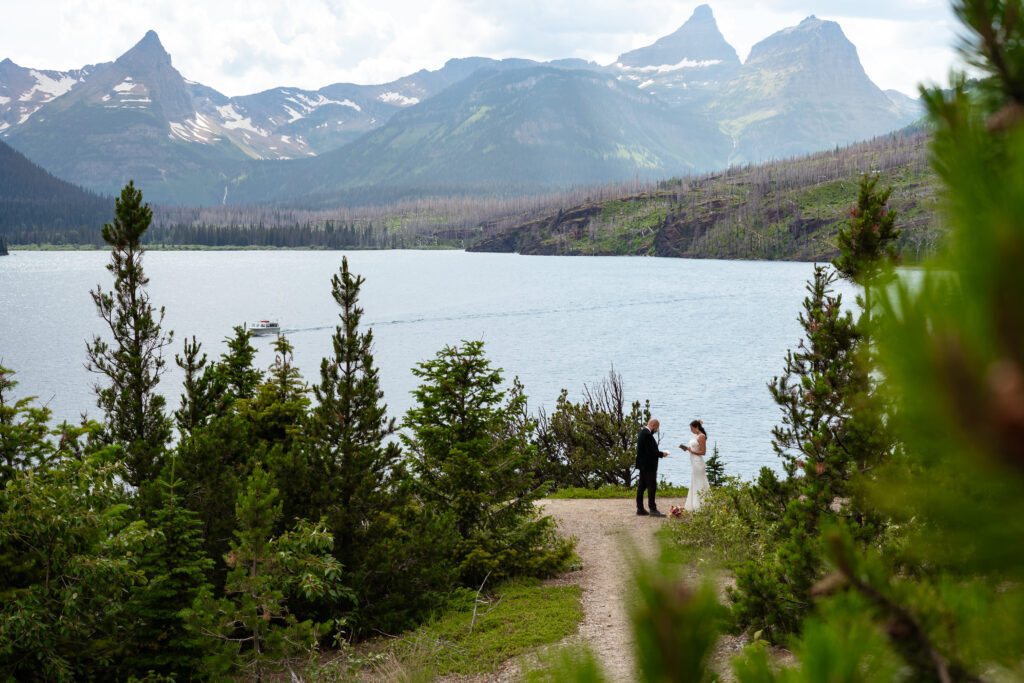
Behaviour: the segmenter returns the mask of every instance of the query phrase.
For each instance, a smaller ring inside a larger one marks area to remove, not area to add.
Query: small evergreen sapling
[[[726,480],[725,466],[720,456],[718,448],[716,443],[713,448],[713,452],[710,458],[705,462],[706,474],[710,487],[718,487],[724,484]]]

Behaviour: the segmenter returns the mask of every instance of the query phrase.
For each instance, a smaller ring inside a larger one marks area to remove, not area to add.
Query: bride
[[[691,483],[685,505],[685,511],[695,511],[700,508],[703,500],[710,488],[706,474],[704,457],[706,453],[706,445],[707,435],[700,420],[695,420],[690,423],[691,432],[695,435],[691,440],[688,446],[680,444],[681,449],[690,453],[691,469]]]

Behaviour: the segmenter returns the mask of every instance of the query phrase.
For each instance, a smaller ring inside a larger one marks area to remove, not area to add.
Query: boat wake
[[[395,325],[414,325],[418,324],[494,318],[535,317],[551,315],[561,315],[599,310],[653,307],[663,307],[667,305],[698,301],[703,304],[709,301],[738,298],[740,294],[730,294],[710,297],[706,296],[697,297],[685,296],[653,300],[637,300],[579,305],[525,309],[517,311],[498,311],[478,313],[467,313],[447,315],[410,317],[406,318],[377,320],[364,323],[364,327],[383,327]],[[320,326],[282,329],[282,333],[287,335],[336,329],[334,324]]]

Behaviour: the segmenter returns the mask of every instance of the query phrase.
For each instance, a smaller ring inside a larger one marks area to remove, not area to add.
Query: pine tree
[[[415,492],[429,506],[452,513],[460,540],[453,557],[465,580],[475,582],[490,574],[495,578],[517,574],[546,575],[564,567],[572,547],[553,538],[551,518],[539,517],[532,502],[543,495],[543,484],[532,475],[530,465],[536,456],[530,438],[534,425],[525,415],[527,399],[517,387],[507,394],[500,389],[501,375],[484,356],[482,342],[476,341],[440,350],[435,359],[419,364],[413,371],[423,382],[413,393],[418,403],[405,415],[403,441],[409,450]]]
[[[207,671],[217,677],[239,669],[252,680],[260,681],[271,672],[279,669],[292,657],[310,654],[327,630],[326,626],[308,621],[300,622],[287,607],[289,597],[300,596],[306,600],[324,598],[336,601],[350,598],[348,591],[342,584],[342,568],[330,554],[333,539],[322,523],[312,524],[300,521],[293,530],[275,537],[274,529],[282,513],[280,495],[267,471],[257,462],[236,502],[237,527],[226,560],[230,568],[225,585],[225,598],[208,602],[192,615],[196,625],[215,637],[217,652],[206,660]]]
[[[206,353],[199,357],[202,345],[193,335],[191,342],[186,338],[182,356],[175,355],[175,362],[184,371],[183,390],[180,408],[173,413],[181,435],[186,436],[202,425],[223,406],[217,405],[222,401],[225,388],[220,374],[208,365]]]
[[[261,463],[272,475],[282,495],[283,509],[280,528],[288,527],[301,517],[320,518],[311,505],[310,495],[322,483],[323,471],[313,466],[308,446],[310,422],[308,388],[293,360],[293,347],[283,334],[274,340],[275,358],[267,373],[266,381],[258,387],[254,399],[237,401],[238,417],[242,422],[249,441],[248,448],[253,460]]]
[[[254,396],[257,388],[263,380],[263,373],[254,367],[254,363],[256,352],[251,343],[252,333],[240,325],[233,328],[234,335],[225,339],[228,349],[221,357],[216,370],[226,384],[228,390],[234,399],[248,399]]]
[[[196,601],[211,591],[205,575],[213,568],[213,561],[203,553],[199,522],[196,514],[186,508],[177,492],[172,458],[168,480],[158,481],[162,505],[154,512],[150,527],[154,532],[139,559],[138,568],[145,576],[145,581],[135,585],[128,600],[125,622],[130,623],[120,674],[126,677],[133,675],[144,677],[150,672],[186,680],[195,676],[202,653],[201,638],[187,623],[184,614],[193,607]]]
[[[882,414],[873,398],[874,388],[862,348],[870,337],[866,315],[856,324],[850,312],[843,312],[841,296],[834,296],[831,289],[837,275],[836,271],[818,266],[799,320],[807,336],[796,351],[787,353],[784,375],[774,379],[768,387],[783,413],[782,424],[773,429],[773,447],[782,460],[787,479],[781,483],[769,469],[763,469],[753,495],[769,509],[768,516],[780,519],[777,551],[764,567],[759,561],[750,561],[736,570],[737,587],[730,592],[737,624],[764,631],[770,639],[797,630],[811,607],[810,589],[825,573],[820,534],[824,527],[845,518],[862,544],[873,541],[881,532],[881,521],[870,505],[854,498],[857,481],[886,458],[892,443],[882,427]],[[868,254],[858,254],[857,263],[872,264]],[[882,249],[887,243],[875,241],[871,246]]]
[[[152,211],[142,200],[142,194],[130,181],[116,201],[114,222],[103,225],[102,237],[111,247],[111,261],[107,268],[115,278],[113,291],[106,292],[99,286],[91,293],[98,312],[112,334],[112,346],[97,335],[87,347],[89,370],[104,375],[109,385],[96,387],[97,403],[105,415],[105,438],[109,443],[121,446],[124,451],[129,483],[137,488],[154,480],[160,471],[166,446],[171,437],[171,422],[164,413],[165,399],[155,391],[166,364],[161,351],[171,342],[173,333],[164,334],[160,331],[165,309],[154,310],[146,290],[148,280],[142,266],[143,249],[139,241],[151,223]]]
[[[335,511],[339,542],[344,546],[352,540],[349,535],[377,512],[387,507],[386,482],[398,472],[400,455],[397,444],[387,442],[396,430],[394,419],[388,419],[372,352],[373,342],[372,330],[360,333],[359,326],[363,311],[358,305],[358,297],[364,278],[349,272],[347,258],[343,258],[340,273],[332,278],[332,295],[341,309],[340,317],[342,325],[337,327],[333,339],[334,358],[321,361],[321,382],[313,389],[318,402],[313,423],[314,434],[327,459],[333,493],[338,503]]]
[[[843,277],[864,287],[870,285],[875,286],[878,277],[899,261],[896,244],[902,232],[896,225],[897,212],[888,208],[888,202],[893,188],[878,189],[879,176],[863,176],[859,187],[857,205],[849,211],[849,219],[840,228],[836,239],[840,254],[832,263]]]
[[[358,304],[359,291],[365,279],[350,272],[347,259],[343,257],[341,269],[332,279],[332,295],[341,310],[333,339],[334,357],[323,359],[320,370],[320,383],[313,388],[318,404],[314,410],[311,427],[316,450],[326,472],[319,490],[319,512],[326,515],[336,540],[335,557],[346,567],[358,592],[361,606],[367,608],[380,600],[381,582],[372,577],[388,573],[384,567],[367,565],[367,557],[374,553],[368,545],[392,542],[389,517],[403,502],[396,494],[397,483],[405,476],[398,444],[389,440],[396,431],[394,420],[387,417],[377,369],[374,363],[372,330],[359,331],[363,310]],[[393,549],[396,554],[401,553],[399,545]]]

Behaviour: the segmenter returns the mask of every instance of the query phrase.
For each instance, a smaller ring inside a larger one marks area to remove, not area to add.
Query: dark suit
[[[641,431],[638,438],[637,449],[636,467],[638,471],[638,484],[636,500],[638,510],[643,510],[643,494],[646,489],[648,495],[648,505],[651,511],[657,510],[655,500],[657,481],[657,472],[658,462],[662,455],[654,436],[650,429],[645,426]]]

